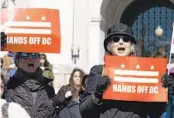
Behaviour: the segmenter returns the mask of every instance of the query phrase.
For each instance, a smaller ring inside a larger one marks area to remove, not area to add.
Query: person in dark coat
[[[77,89],[79,94],[78,95],[79,97],[77,99],[78,102],[80,97],[83,93],[85,88],[85,82],[86,78],[84,78],[85,74],[86,73],[82,72],[84,71],[78,68],[74,68],[70,76],[69,83],[70,84],[64,85],[62,86],[56,95],[54,99],[54,105],[60,108],[61,108],[66,105],[65,98],[65,94],[69,88],[75,88]]]
[[[8,81],[7,86],[8,91],[5,97],[8,103],[9,102],[15,102],[21,105],[29,114],[32,118],[51,118],[54,114],[54,112],[55,108],[53,107],[54,89],[47,83],[49,83],[48,79],[47,79],[43,76],[42,71],[39,67],[40,63],[40,54],[38,53],[28,53],[18,52],[15,57],[15,63],[18,68],[12,79],[11,79]]]
[[[151,118],[160,118],[160,116],[163,112],[165,108],[165,103],[148,103],[132,101],[110,100],[103,100],[102,97],[104,92],[110,84],[110,80],[108,76],[104,76],[102,75],[103,71],[103,65],[97,65],[93,67],[92,66],[90,73],[88,77],[87,92],[91,94],[90,95],[86,97],[80,105],[80,110],[83,118],[135,118],[148,118],[148,116]],[[128,26],[124,24],[120,23],[115,25],[114,25],[108,29],[106,38],[104,41],[104,47],[106,51],[109,55],[122,56],[134,56],[136,55],[135,51],[135,47],[136,41],[132,34],[132,32],[129,26]]]
[[[79,101],[78,99],[79,93],[78,89],[74,87],[66,86],[67,90],[64,95],[65,96],[65,100],[66,104],[65,105],[60,111],[56,118],[82,118],[79,107]]]
[[[168,100],[165,116],[165,118],[173,118],[174,116],[174,68],[171,68],[168,75],[168,71],[167,73],[163,75],[162,79],[163,87],[166,88],[167,88],[168,92]]]

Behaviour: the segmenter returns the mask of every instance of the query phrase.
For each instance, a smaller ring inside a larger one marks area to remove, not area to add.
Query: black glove
[[[1,48],[2,50],[7,42],[7,35],[3,32],[1,32]]]
[[[110,84],[110,78],[108,76],[104,76],[100,78],[97,85],[96,91],[94,95],[98,98],[101,98],[102,97],[104,92],[108,87]]]
[[[174,76],[168,75],[169,74],[164,74],[162,78],[162,83],[163,85],[162,86],[166,88],[168,88],[169,94],[173,93],[172,94],[174,93]]]
[[[1,32],[1,45],[6,43],[7,37],[7,35],[3,32]]]
[[[102,76],[103,68],[104,68],[103,65],[95,65],[97,66],[93,66],[90,71],[90,73],[93,73],[97,75]]]

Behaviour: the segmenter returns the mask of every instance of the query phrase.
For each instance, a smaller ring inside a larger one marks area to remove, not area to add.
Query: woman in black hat
[[[164,109],[165,105],[165,103],[161,110],[159,107],[153,106],[153,109],[149,109],[149,106],[142,102],[136,102],[130,101],[132,102],[117,100],[103,100],[102,97],[104,92],[107,88],[109,86],[110,82],[109,78],[107,76],[103,76],[101,75],[103,71],[103,65],[97,65],[92,68],[88,77],[87,92],[91,94],[90,96],[86,97],[84,101],[81,103],[80,108],[83,118],[135,118],[148,118],[148,114],[151,118],[159,118],[161,113]],[[135,47],[136,41],[132,34],[131,28],[126,25],[121,23],[119,24],[114,25],[108,29],[106,38],[104,41],[104,47],[106,51],[109,55],[118,56],[132,56],[136,55],[135,51]],[[150,114],[149,110],[151,110]]]

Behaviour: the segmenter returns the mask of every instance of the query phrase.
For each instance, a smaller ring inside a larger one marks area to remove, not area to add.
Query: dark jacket
[[[97,85],[98,79],[101,79],[97,76],[94,75],[102,72],[102,70],[101,66],[96,66],[94,67],[93,67],[88,78],[88,82],[87,89],[91,95],[85,98],[81,104],[80,106],[80,110],[83,118],[124,118],[147,118],[148,114],[150,117],[151,118],[159,118],[165,108],[165,103],[152,103],[134,102],[121,101],[111,100],[103,100],[94,96],[94,94],[96,86],[93,85]],[[92,73],[94,74],[91,74]]]
[[[168,102],[166,111],[167,113],[166,114],[166,118],[173,118],[174,116],[174,95],[172,96],[170,96],[170,98]]]
[[[60,112],[58,117],[55,118],[82,118],[80,113],[79,104],[79,103],[75,101],[72,101],[68,103],[66,107],[63,108]]]
[[[14,78],[10,80],[7,85],[8,92],[6,96],[6,100],[9,102],[15,102],[19,104],[24,108],[26,109],[26,110],[32,118],[51,118],[54,112],[55,108],[53,107],[53,103],[52,99],[54,96],[54,89],[50,86],[48,84],[47,79],[44,78],[42,74],[42,70],[40,69],[38,69],[35,73],[31,74],[29,74],[20,69],[19,68],[13,77]]]

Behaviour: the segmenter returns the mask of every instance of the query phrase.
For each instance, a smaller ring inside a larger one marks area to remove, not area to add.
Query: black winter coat
[[[15,102],[19,104],[24,108],[26,109],[26,110],[32,118],[52,118],[55,108],[53,107],[53,103],[52,99],[54,96],[54,89],[50,86],[48,84],[47,79],[46,79],[42,76],[42,72],[40,69],[35,73],[31,75],[27,73],[20,69],[18,69],[15,75],[10,80],[7,85],[8,92],[6,95],[6,100],[9,102]]]
[[[98,79],[102,79],[98,76],[94,76],[97,74],[103,73],[102,72],[103,67],[100,65],[98,66],[94,66],[91,70],[90,74],[88,77],[87,91],[91,94],[90,96],[86,97],[83,101],[80,106],[80,110],[83,118],[147,118],[147,114],[148,116],[149,114],[150,118],[160,118],[160,116],[164,111],[165,107],[165,103],[151,103],[135,102],[117,101],[107,100],[103,100],[99,98],[95,97],[93,93],[94,93],[97,85]]]
[[[67,105],[67,106],[62,109],[59,114],[56,118],[82,118],[81,115],[79,107],[79,103],[78,103],[75,101],[70,101]]]

